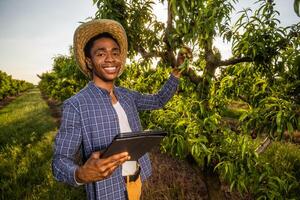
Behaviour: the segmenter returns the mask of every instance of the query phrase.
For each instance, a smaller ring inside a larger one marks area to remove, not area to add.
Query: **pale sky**
[[[67,55],[69,50],[69,46],[72,45],[73,34],[80,21],[85,21],[86,18],[94,16],[97,9],[92,3],[92,0],[0,0],[0,23],[1,27],[0,34],[0,70],[5,72],[11,75],[15,78],[25,80],[37,84],[39,80],[36,75],[48,71],[52,70],[53,57],[60,54]],[[299,22],[300,18],[296,16],[293,10],[293,0],[275,0],[280,13],[280,19],[283,25],[290,25]],[[230,56],[230,50],[228,46],[221,44],[221,40],[216,40],[216,44],[225,58]],[[154,10],[160,20],[166,20],[166,13],[165,8],[155,6]],[[249,6],[249,2],[256,2],[248,0],[240,0],[241,7]]]
[[[85,19],[94,15],[96,11],[96,7],[92,5],[92,0],[0,0],[0,23],[1,27],[0,34],[0,70],[5,72],[11,75],[15,78],[25,80],[37,84],[40,79],[35,75],[48,71],[52,69],[53,57],[59,54],[67,55],[69,51],[69,46],[72,45],[73,34],[80,21],[84,21]]]

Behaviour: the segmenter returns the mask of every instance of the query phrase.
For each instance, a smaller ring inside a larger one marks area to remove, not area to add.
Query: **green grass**
[[[0,110],[0,195],[0,199],[86,199],[84,187],[75,188],[55,181],[52,175],[51,168],[51,164],[53,144],[54,137],[57,131],[54,119],[51,117],[49,109],[47,105],[42,99],[38,89],[34,89],[19,97],[8,105]]]
[[[261,160],[267,163],[270,163],[274,171],[278,174],[282,174],[283,172],[287,172],[293,174],[298,181],[300,181],[300,147],[298,144],[294,144],[286,142],[285,143],[281,142],[273,142],[261,156]],[[299,195],[300,193],[300,187],[299,189]]]

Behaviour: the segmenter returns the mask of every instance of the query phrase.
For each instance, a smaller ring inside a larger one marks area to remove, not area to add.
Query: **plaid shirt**
[[[78,165],[75,160],[76,154],[81,150],[83,161],[87,160],[92,152],[104,149],[110,144],[115,136],[120,133],[119,124],[117,114],[112,105],[110,96],[108,92],[95,86],[93,82],[89,82],[87,86],[78,93],[64,102],[61,126],[55,139],[55,147],[52,165],[53,174],[57,180],[68,183],[72,185],[77,186],[74,175],[74,173]],[[162,108],[175,93],[179,82],[177,78],[171,74],[170,77],[158,93],[153,95],[143,94],[120,87],[114,87],[115,94],[119,102],[127,114],[129,124],[132,131],[140,131],[142,128],[139,117],[138,111],[143,110],[149,110]],[[124,180],[121,173],[121,167],[118,167],[112,175],[106,179],[85,185],[87,193],[88,199],[114,200],[121,199],[126,199],[126,189]],[[146,154],[138,160],[141,167],[141,175],[142,181],[146,180],[151,174],[151,165],[148,154]]]

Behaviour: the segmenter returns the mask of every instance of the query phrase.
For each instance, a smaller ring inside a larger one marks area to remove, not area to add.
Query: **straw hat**
[[[124,29],[121,24],[113,20],[107,19],[96,19],[85,23],[81,24],[76,30],[74,34],[73,44],[74,48],[74,53],[76,60],[79,65],[81,71],[88,77],[92,78],[91,73],[87,66],[86,59],[84,52],[84,48],[88,41],[93,37],[99,34],[106,32],[110,34],[115,39],[116,39],[120,47],[122,64],[119,72],[119,76],[121,75],[124,69],[127,55],[128,46],[126,33]]]

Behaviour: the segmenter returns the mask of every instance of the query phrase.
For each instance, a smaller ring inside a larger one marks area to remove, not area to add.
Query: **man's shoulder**
[[[120,94],[128,96],[132,96],[133,95],[135,91],[121,86],[118,86],[117,89]]]
[[[88,99],[90,95],[89,95],[90,93],[90,91],[87,84],[86,86],[74,95],[64,101],[64,104],[68,104],[69,103],[73,105],[78,105],[83,103],[81,102],[86,102]]]
[[[130,91],[130,89],[120,86],[118,86],[117,89],[119,92],[124,93],[129,93]]]

